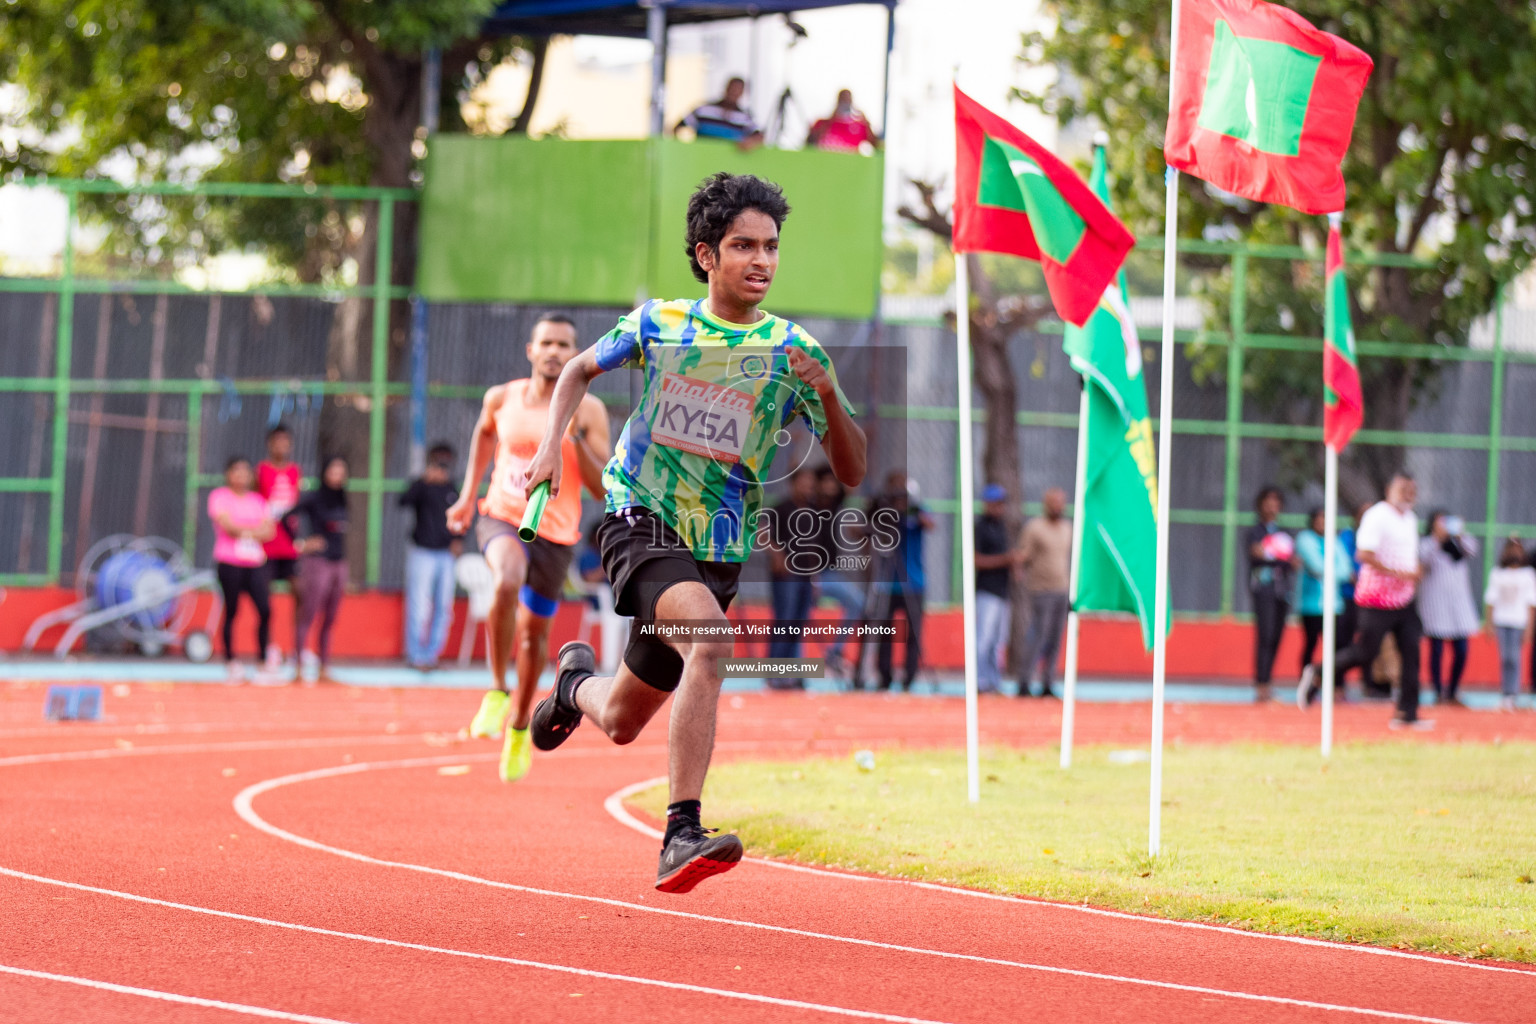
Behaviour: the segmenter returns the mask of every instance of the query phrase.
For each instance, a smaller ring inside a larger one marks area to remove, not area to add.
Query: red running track
[[[0,1021],[342,1021],[362,1024],[503,1021],[674,1021],[711,1015],[738,1021],[931,1021],[964,1024],[1124,1021],[1531,1021],[1536,970],[1271,936],[755,861],[680,898],[653,891],[657,842],[604,807],[616,791],[665,771],[660,724],[630,748],[613,748],[588,726],[511,788],[495,780],[493,743],[459,743],[454,735],[477,701],[473,692],[136,686],[109,697],[106,724],[46,726],[38,721],[42,688],[14,686],[0,699]],[[718,756],[843,752],[851,747],[948,744],[963,733],[960,701],[919,698],[760,694],[724,698]],[[1187,706],[1168,715],[1170,741],[1314,740],[1317,719],[1283,707]],[[994,699],[984,705],[987,742],[1038,745],[1054,740],[1060,712],[1043,702]],[[1444,712],[1433,740],[1536,738],[1536,717]],[[1118,742],[1146,737],[1146,707],[1093,705],[1079,711],[1082,742]],[[1340,707],[1340,739],[1388,736],[1381,707]]]

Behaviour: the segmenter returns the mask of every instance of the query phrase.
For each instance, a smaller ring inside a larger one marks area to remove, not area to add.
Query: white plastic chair
[[[483,555],[475,552],[468,552],[459,556],[455,563],[455,577],[458,584],[468,595],[468,609],[463,631],[458,660],[461,667],[468,666],[471,662],[476,640],[489,613],[495,595],[495,580],[492,570]]]
[[[595,630],[601,638],[601,655],[598,668],[604,675],[610,675],[617,670],[622,651],[627,641],[629,620],[617,614],[614,608],[614,596],[609,583],[589,581],[581,576],[578,560],[573,560],[568,573],[567,590],[582,605],[576,640],[591,644]]]

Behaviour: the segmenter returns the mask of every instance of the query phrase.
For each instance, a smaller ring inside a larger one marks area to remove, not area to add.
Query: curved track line
[[[72,976],[33,970],[0,964],[0,973],[63,983],[168,1002],[229,1011],[252,1016],[296,1022],[300,1024],[348,1024],[335,1019],[289,1012],[201,997],[190,996]]]
[[[1536,971],[1373,946],[1334,942],[1302,936],[1283,935],[1223,926],[1115,911],[1077,904],[1006,895],[948,885],[893,877],[832,870],[761,857],[742,857],[743,861],[784,870],[832,877],[846,881],[896,884],[961,896],[1076,912],[1149,924],[1200,930],[1323,948],[1413,960],[1433,964],[1519,975],[1536,978]],[[634,817],[623,804],[630,797],[668,781],[664,775],[625,786],[605,799],[603,808],[619,823],[649,837],[662,839],[663,833]]]
[[[1118,975],[890,943],[744,920],[662,908],[610,898],[545,889],[489,879],[451,870],[382,859],[324,844],[272,825],[253,810],[253,800],[263,793],[292,784],[381,769],[427,767],[466,760],[461,757],[431,757],[388,762],[368,762],[325,768],[279,777],[247,786],[234,799],[235,812],[249,825],[272,836],[309,848],[376,866],[397,868],[520,893],[595,903],[666,916],[905,953],[1029,970],[1038,972],[1175,991],[1432,1024],[1455,1024],[1444,1019],[1314,1001]],[[944,892],[971,892],[940,886],[930,886]],[[866,878],[829,872],[816,872],[849,878]],[[620,794],[615,794],[605,801],[606,808]],[[642,830],[653,831],[631,818]]]
[[[35,875],[0,866],[0,875],[162,907],[283,929],[391,947],[525,967],[603,980],[623,982],[841,1016],[899,1024],[947,1024],[935,1020],[854,1009],[791,999],[547,963],[524,959],[427,945],[282,921],[175,902]],[[1433,1018],[1386,1015],[1433,1024],[1463,1024]]]

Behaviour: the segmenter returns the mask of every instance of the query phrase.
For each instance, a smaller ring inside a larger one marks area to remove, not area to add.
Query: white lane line
[[[0,757],[0,768],[50,763],[88,761],[138,756],[300,749],[356,744],[366,745],[423,742],[423,731],[394,734],[361,734],[322,738],[278,740],[258,740],[160,746],[120,746]],[[617,757],[667,753],[666,745],[582,748],[561,753],[560,758]],[[716,743],[716,749],[762,750],[765,744],[754,741]],[[462,760],[492,760],[496,755],[466,754]],[[453,740],[449,742],[474,742]]]
[[[335,1019],[283,1011],[249,1005],[137,987],[73,976],[33,970],[0,964],[0,973],[69,984],[162,1001],[230,1011],[251,1016],[310,1024],[348,1024]]]
[[[351,940],[377,945],[530,968],[558,973],[681,991],[846,1017],[900,1024],[947,1024],[940,1021],[843,1007],[785,998],[588,969],[402,941],[265,918],[162,900],[150,897],[55,879],[1,867],[0,874],[28,881],[118,898],[135,902],[288,930]],[[1462,1024],[1425,1018],[1401,1018],[1443,1024]],[[321,1020],[317,1018],[293,1018],[307,1020]]]
[[[954,895],[1028,906],[1070,911],[1149,924],[1208,931],[1334,950],[1406,959],[1433,964],[1519,975],[1536,979],[1536,971],[1465,960],[1453,959],[1375,946],[1357,945],[1298,936],[1280,935],[1217,925],[1148,916],[1081,905],[1007,895],[914,880],[831,870],[758,857],[744,857],[743,861],[789,871],[836,878],[844,881],[895,884]],[[625,801],[640,792],[668,782],[664,775],[624,786],[604,800],[604,809],[619,823],[651,838],[662,839],[663,833],[634,817],[624,805]]]
[[[71,738],[94,739],[121,734],[124,738],[148,736],[198,735],[212,733],[300,733],[326,732],[356,724],[356,716],[341,721],[289,723],[254,721],[158,723],[107,720],[92,722],[58,722],[47,726],[10,729],[0,729],[0,740],[35,738]],[[444,723],[440,727],[414,726],[409,733],[434,732],[456,733],[461,723]],[[381,716],[368,727],[380,729],[389,718]],[[261,709],[252,708],[252,714],[261,713]]]
[[[18,755],[0,758],[0,768],[25,765],[110,759],[121,757],[294,749],[299,749],[348,744],[393,744],[422,741],[421,733],[401,734],[341,736],[336,737],[282,740],[257,740],[160,746],[128,746]]]
[[[247,787],[237,795],[233,804],[238,815],[254,828],[297,845],[376,866],[407,870],[520,893],[613,906],[647,913],[889,951],[1170,990],[1402,1020],[1450,1024],[1443,1019],[1306,1000],[1124,976],[942,950],[902,945],[770,924],[669,909],[598,896],[550,890],[494,880],[446,869],[387,860],[333,846],[292,833],[268,822],[252,808],[256,796],[288,785],[381,769],[428,767],[463,760],[450,757],[429,757],[387,762],[360,763],[319,769],[271,779]],[[965,891],[936,887],[942,891]]]

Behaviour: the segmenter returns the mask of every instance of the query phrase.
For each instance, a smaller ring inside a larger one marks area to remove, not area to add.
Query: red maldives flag
[[[1288,206],[1310,214],[1326,214],[1344,209],[1345,188],[1340,165],[1350,141],[1358,104],[1374,62],[1365,53],[1343,39],[1319,30],[1290,9],[1258,0],[1174,0],[1182,3],[1174,98],[1165,135],[1166,164],[1248,199]]]
[[[954,252],[990,252],[1011,254],[1040,262],[1053,305],[1062,319],[1079,327],[1087,323],[1135,242],[1134,236],[1068,165],[1002,118],[973,101],[956,87],[954,93],[957,141],[953,244]]]
[[[1325,335],[1323,377],[1325,405],[1324,414],[1324,443],[1336,452],[1342,451],[1363,421],[1363,399],[1350,314],[1339,223],[1330,218],[1325,267]]]

